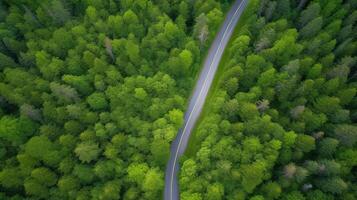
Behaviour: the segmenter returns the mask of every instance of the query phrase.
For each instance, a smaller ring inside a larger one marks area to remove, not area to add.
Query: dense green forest
[[[164,185],[164,170],[170,152],[169,147],[183,121],[183,114],[206,52],[233,0],[0,0],[0,199],[21,200],[25,199],[128,200],[162,200]],[[220,67],[223,72],[217,78],[217,84],[208,100],[206,111],[195,131],[193,146],[182,161],[180,179],[181,200],[219,200],[223,199],[248,200],[357,200],[357,100],[356,96],[357,86],[357,4],[356,0],[249,0],[249,5],[226,51]]]
[[[212,200],[231,199],[270,200],[274,199],[293,200],[357,200],[357,100],[356,96],[357,82],[356,72],[357,32],[357,1],[351,0],[290,0],[251,0],[244,14],[244,21],[226,49],[223,61],[220,66],[224,71],[218,79],[218,83],[207,103],[206,111],[194,134],[195,142],[190,144],[190,149],[182,163],[180,178],[181,200]]]
[[[0,0],[0,7],[0,199],[20,200],[25,199],[74,199],[78,200],[99,199],[104,200],[129,199],[161,199],[163,195],[165,166],[169,153],[169,146],[182,123],[187,100],[201,65],[201,61],[231,2],[227,0],[29,0]]]

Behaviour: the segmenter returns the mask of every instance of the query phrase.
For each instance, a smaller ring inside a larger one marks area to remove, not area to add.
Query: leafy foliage
[[[75,0],[31,0],[9,1],[0,1],[0,199],[107,199],[161,199],[164,185],[164,170],[168,158],[170,144],[182,124],[185,106],[204,54],[215,34],[231,1],[198,1],[180,0],[176,1],[156,0],[125,1]]]
[[[219,74],[217,86],[208,100],[206,111],[194,134],[194,141],[182,163],[180,178],[181,197],[186,200],[191,199],[287,199],[301,200],[324,199],[356,199],[356,175],[355,170],[357,162],[350,157],[356,156],[356,79],[355,74],[356,44],[356,35],[346,30],[356,29],[355,19],[351,21],[350,17],[356,14],[356,4],[351,1],[314,1],[262,0],[250,2],[243,15],[245,20],[228,45],[221,68],[223,72]],[[349,65],[349,60],[355,64]]]

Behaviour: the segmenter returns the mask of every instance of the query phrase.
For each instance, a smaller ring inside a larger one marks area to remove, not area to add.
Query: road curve
[[[179,200],[179,191],[177,177],[179,169],[179,159],[185,151],[192,130],[200,114],[210,87],[217,69],[223,53],[226,46],[243,11],[247,4],[248,0],[236,0],[228,14],[220,30],[212,44],[207,56],[202,70],[189,104],[189,106],[185,114],[183,127],[179,131],[174,141],[172,142],[170,154],[170,158],[168,162],[165,174],[165,183],[164,200]]]

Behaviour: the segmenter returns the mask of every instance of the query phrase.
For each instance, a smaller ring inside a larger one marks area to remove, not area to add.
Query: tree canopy
[[[239,25],[226,49],[213,90],[207,100],[202,117],[191,137],[193,139],[182,161],[180,177],[181,200],[200,199],[248,199],[252,200],[275,199],[297,200],[334,199],[356,199],[356,176],[355,172],[357,151],[356,146],[356,67],[356,36],[353,32],[356,28],[356,4],[351,1],[327,1],[251,0],[243,14]]]
[[[223,14],[229,8],[231,1],[147,0],[134,1],[130,0],[119,1],[83,0],[5,0],[0,3],[0,199],[114,199],[161,199],[163,190],[164,172],[169,153],[169,147],[183,121],[185,107],[203,58],[223,19]]]

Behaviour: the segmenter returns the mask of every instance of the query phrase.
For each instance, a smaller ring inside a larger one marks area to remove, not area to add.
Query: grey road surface
[[[171,146],[170,157],[165,174],[165,183],[164,200],[179,200],[179,191],[177,177],[179,169],[179,159],[185,151],[192,130],[200,114],[210,87],[217,69],[223,53],[226,46],[243,11],[247,4],[248,0],[237,0],[233,5],[226,18],[209,51],[199,78],[196,84],[195,89],[190,101],[189,106],[185,114],[183,127],[179,131]]]

